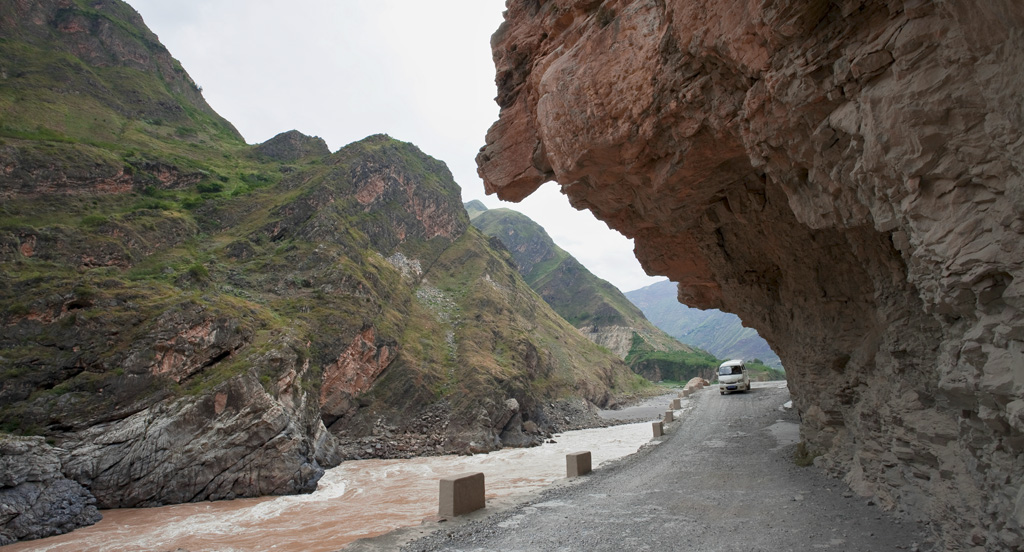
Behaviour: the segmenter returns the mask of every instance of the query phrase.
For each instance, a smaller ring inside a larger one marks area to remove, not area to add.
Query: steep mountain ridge
[[[209,107],[196,83],[159,42],[135,10],[121,1],[46,0],[6,2],[0,8],[0,74],[3,78],[0,93],[0,131],[6,144],[0,144],[0,197],[31,194],[70,194],[122,192],[153,187],[157,189],[184,189],[210,178],[226,178],[232,184],[240,164],[222,156],[240,155],[248,149],[238,131]]]
[[[524,283],[508,254],[472,227],[447,167],[410,144],[375,135],[330,153],[322,140],[290,130],[258,146],[249,146],[203,102],[198,87],[178,90],[191,81],[124,2],[51,0],[3,5],[0,48],[20,55],[3,58],[0,193],[5,214],[0,223],[0,430],[47,438],[18,461],[53,457],[70,493],[84,493],[100,507],[141,506],[313,490],[323,470],[346,458],[475,452],[538,442],[547,432],[589,422],[594,405],[606,406],[644,386],[622,361],[579,335]],[[0,481],[0,498],[42,496],[28,487],[38,481]],[[22,532],[0,515],[0,539],[40,536]]]
[[[753,328],[744,327],[738,316],[713,309],[703,310],[688,307],[677,300],[677,284],[667,280],[636,290],[625,292],[625,296],[642,311],[649,320],[670,335],[682,342],[705,350],[719,358],[759,359],[769,366],[780,368],[782,362]]]
[[[505,208],[488,210],[480,201],[466,204],[473,225],[491,237],[499,240],[511,252],[524,279],[554,310],[571,323],[590,340],[609,349],[624,359],[633,371],[653,381],[669,380],[686,381],[697,376],[711,378],[719,360],[706,351],[693,348],[674,338],[649,321],[640,310],[612,284],[594,275],[567,252],[554,243],[543,227],[521,213]]]
[[[505,208],[480,210],[478,206],[471,220],[473,225],[489,236],[499,239],[511,253],[525,280],[559,314],[595,342],[610,349],[624,359],[632,347],[632,337],[635,333],[658,350],[675,350],[692,351],[663,332],[648,321],[640,310],[610,283],[594,275],[571,255],[556,244],[539,224],[521,213]]]
[[[508,3],[505,21],[492,38],[500,112],[477,159],[487,192],[517,201],[553,179],[568,199],[632,239],[644,269],[679,282],[679,297],[688,305],[737,313],[773,346],[785,365],[804,444],[820,465],[878,504],[930,522],[943,546],[952,550],[1020,550],[1024,545],[1024,350],[1024,167],[1024,91],[1024,9],[1014,0],[928,2],[865,0],[829,2],[784,0],[738,3],[706,0],[611,0]]]

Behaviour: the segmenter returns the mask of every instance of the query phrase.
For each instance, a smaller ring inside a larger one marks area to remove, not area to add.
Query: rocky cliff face
[[[556,180],[570,201],[635,239],[637,256],[648,270],[679,281],[679,299],[692,306],[736,312],[770,342],[786,367],[807,446],[822,455],[817,463],[844,477],[858,493],[932,522],[950,548],[1019,549],[1024,521],[1024,352],[1022,215],[1022,75],[1024,71],[1024,13],[1015,2],[789,2],[734,3],[664,0],[514,2],[493,40],[501,114],[477,160],[488,190],[508,200],[523,198],[547,180]]]
[[[0,435],[0,547],[17,541],[46,537],[64,533],[81,526],[96,523],[102,517],[97,510],[94,497],[78,483],[68,479],[62,473],[60,456],[57,450],[45,443],[42,437],[15,437]]]

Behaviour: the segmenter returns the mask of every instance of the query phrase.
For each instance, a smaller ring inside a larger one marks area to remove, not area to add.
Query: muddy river
[[[594,467],[632,453],[652,438],[650,423],[635,423],[608,428],[568,432],[555,436],[555,442],[528,449],[507,449],[484,455],[428,457],[405,460],[368,460],[347,462],[326,472],[316,492],[307,495],[184,504],[157,508],[106,510],[102,522],[69,534],[2,547],[3,552],[41,551],[64,552],[172,551],[180,548],[194,552],[265,551],[324,552],[338,550],[354,540],[379,535],[404,526],[412,526],[437,513],[439,478],[470,472],[484,472],[488,501],[538,489],[566,476],[565,454],[585,450],[591,451]]]

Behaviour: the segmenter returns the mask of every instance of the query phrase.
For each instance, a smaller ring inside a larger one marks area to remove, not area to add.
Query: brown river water
[[[367,460],[346,462],[326,472],[314,494],[185,504],[145,509],[104,510],[101,523],[64,535],[1,547],[2,552],[106,552],[171,551],[181,548],[194,552],[208,551],[231,552],[238,551],[325,552],[337,550],[357,539],[375,536],[403,527],[416,525],[437,513],[439,478],[470,472],[484,472],[487,500],[534,491],[566,476],[566,453],[591,450],[593,466],[631,454],[652,439],[651,424],[646,422],[597,429],[574,431],[554,436],[555,442],[528,449],[506,449],[485,455],[428,457],[405,460]]]

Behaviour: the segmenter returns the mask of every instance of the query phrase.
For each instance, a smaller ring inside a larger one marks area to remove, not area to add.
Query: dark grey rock
[[[78,483],[63,477],[58,451],[39,437],[0,436],[0,519],[0,546],[23,540],[36,539],[66,533],[76,528],[94,524],[102,518],[96,507],[96,500],[90,492]]]

